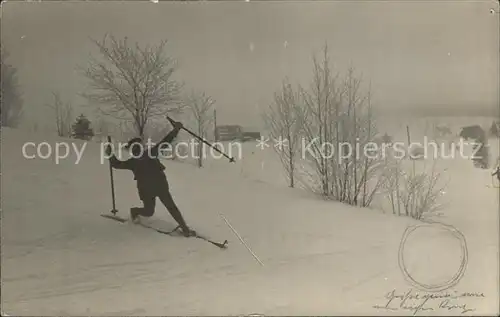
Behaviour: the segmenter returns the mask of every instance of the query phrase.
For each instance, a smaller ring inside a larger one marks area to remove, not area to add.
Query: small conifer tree
[[[90,140],[94,135],[93,129],[91,127],[91,123],[82,113],[76,120],[74,124],[72,125],[72,129],[73,131],[72,136],[77,139],[88,140]]]
[[[499,136],[498,125],[498,124],[495,120],[492,124],[491,128],[490,129],[490,135],[495,136]]]

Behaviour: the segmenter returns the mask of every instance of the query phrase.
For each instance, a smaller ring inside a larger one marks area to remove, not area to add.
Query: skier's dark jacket
[[[110,157],[110,163],[113,168],[120,169],[130,170],[134,173],[134,178],[137,182],[137,187],[140,199],[145,200],[156,197],[162,191],[168,190],[168,183],[164,173],[165,167],[158,159],[159,152],[159,148],[166,143],[171,143],[173,139],[177,136],[179,129],[176,128],[166,135],[160,142],[148,150],[144,150],[140,158],[132,158],[122,161],[118,159],[114,155]]]

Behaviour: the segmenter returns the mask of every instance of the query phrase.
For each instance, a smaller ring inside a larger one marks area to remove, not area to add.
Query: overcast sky
[[[492,109],[498,106],[499,74],[499,9],[497,1],[421,1],[253,2],[236,1],[230,2],[163,3],[139,2],[9,2],[2,5],[2,44],[11,54],[10,63],[17,67],[25,99],[25,111],[28,118],[48,119],[47,109],[41,106],[50,100],[50,91],[57,91],[77,106],[85,102],[76,94],[85,88],[85,80],[75,71],[76,65],[85,65],[88,54],[94,50],[88,38],[100,38],[106,33],[156,45],[161,39],[169,39],[168,52],[179,60],[178,78],[184,80],[189,89],[203,90],[215,98],[220,122],[252,125],[259,117],[258,106],[265,107],[285,75],[304,84],[311,78],[311,55],[328,42],[333,63],[341,71],[351,64],[362,74],[366,82],[371,81],[375,104],[379,107],[404,109],[417,108]],[[498,14],[490,14],[493,7]]]

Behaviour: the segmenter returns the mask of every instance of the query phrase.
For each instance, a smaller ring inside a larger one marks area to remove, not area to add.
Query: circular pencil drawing
[[[404,233],[399,247],[398,258],[399,267],[406,281],[415,287],[423,291],[439,292],[450,288],[457,284],[463,276],[467,267],[468,257],[468,252],[465,237],[459,230],[450,225],[435,222],[416,225],[407,228]]]

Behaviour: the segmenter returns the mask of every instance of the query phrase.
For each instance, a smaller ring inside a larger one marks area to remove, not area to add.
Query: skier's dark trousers
[[[132,158],[122,161],[117,159],[115,155],[110,157],[110,163],[113,168],[131,170],[137,183],[138,194],[143,203],[143,207],[134,207],[130,209],[131,217],[134,221],[139,215],[145,217],[150,217],[155,213],[156,198],[158,197],[172,216],[180,226],[185,236],[190,236],[195,235],[195,232],[189,229],[171,195],[169,188],[169,184],[164,173],[165,168],[158,158],[160,148],[173,141],[182,127],[182,123],[171,120],[174,129],[169,133],[156,145],[148,149],[142,146],[143,140],[140,138],[134,138],[129,141],[125,147],[131,151]],[[107,153],[109,157],[111,149],[108,145]]]

